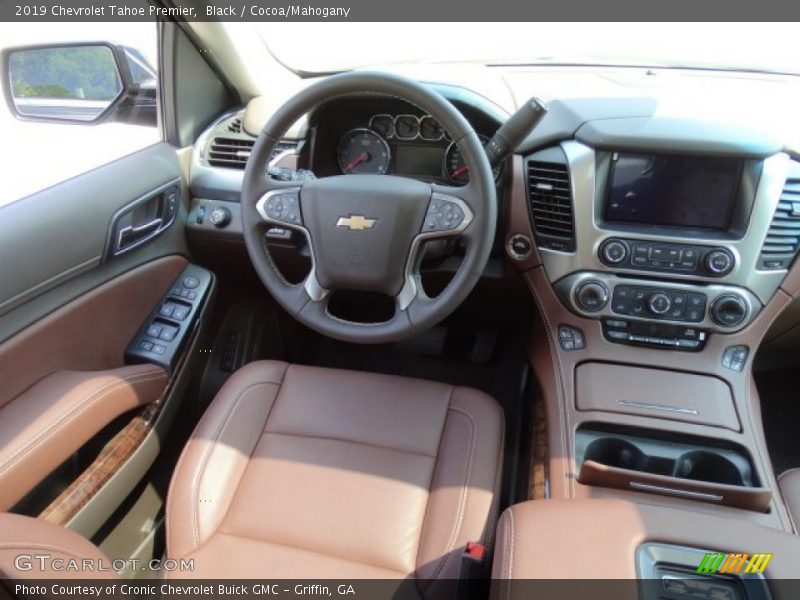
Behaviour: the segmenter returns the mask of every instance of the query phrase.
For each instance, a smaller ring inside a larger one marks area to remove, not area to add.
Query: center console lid
[[[792,590],[791,581],[779,586],[779,580],[797,579],[800,562],[800,537],[745,521],[709,514],[616,499],[593,499],[589,500],[537,500],[514,505],[504,512],[499,522],[492,577],[494,581],[493,598],[528,597],[535,588],[513,585],[510,580],[641,579],[657,578],[661,581],[688,581],[739,585],[740,593],[729,597],[752,600],[759,596],[782,600]],[[772,554],[762,574],[745,574],[747,559],[738,574],[697,573],[707,553],[734,554]],[[621,597],[648,599],[652,597],[683,598],[680,593],[648,595],[644,586],[629,586]],[[603,589],[597,582],[593,582],[599,592]],[[667,569],[670,575],[660,575]]]

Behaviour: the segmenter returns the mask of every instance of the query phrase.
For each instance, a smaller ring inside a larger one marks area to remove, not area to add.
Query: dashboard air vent
[[[570,251],[575,250],[575,239],[572,198],[567,165],[559,163],[531,160],[528,164],[528,194],[534,230],[538,246],[557,250]]]
[[[256,140],[245,137],[230,137],[218,136],[213,138],[209,147],[207,160],[210,166],[238,169],[244,169]],[[296,150],[298,143],[292,140],[280,140],[273,149],[270,156],[270,162],[278,155],[288,150],[292,151]]]
[[[800,247],[800,179],[788,179],[785,185],[761,251],[759,259],[759,267],[763,269],[787,269]]]
[[[254,144],[254,140],[241,139],[218,136],[211,141],[208,154],[208,163],[213,166],[241,169],[244,169]]]

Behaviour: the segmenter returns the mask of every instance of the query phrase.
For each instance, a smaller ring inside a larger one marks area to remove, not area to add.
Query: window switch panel
[[[198,266],[188,265],[176,279],[142,325],[128,346],[125,356],[127,364],[144,363],[148,362],[162,366],[170,375],[177,365],[193,331],[214,284],[214,278],[212,273]]]

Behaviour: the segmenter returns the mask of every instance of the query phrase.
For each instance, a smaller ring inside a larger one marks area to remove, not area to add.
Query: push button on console
[[[668,312],[672,305],[671,299],[666,293],[658,292],[651,296],[648,301],[648,307],[651,312],[657,315],[662,315]]]

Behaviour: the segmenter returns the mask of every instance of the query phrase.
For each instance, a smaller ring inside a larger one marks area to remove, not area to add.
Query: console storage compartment
[[[782,586],[781,580],[794,581],[800,561],[800,538],[788,532],[757,524],[751,520],[706,510],[698,511],[614,498],[596,499],[552,499],[528,501],[508,507],[499,519],[494,554],[492,578],[493,597],[510,599],[549,598],[588,598],[696,600],[714,598],[757,600],[766,597],[758,593],[768,582],[773,600],[789,600],[797,597],[796,586]],[[697,572],[706,554],[713,551],[721,554],[770,553],[770,559],[761,574],[746,573],[744,568],[720,574],[714,571]],[[646,590],[633,581],[628,588],[624,583],[638,577],[659,585]],[[733,582],[742,594],[729,594]],[[522,580],[519,585],[512,585],[511,579]]]
[[[677,439],[673,436],[668,437],[662,432],[617,428],[605,426],[582,426],[576,433],[576,462],[580,469],[578,479],[583,484],[670,495],[764,512],[768,510],[772,495],[771,490],[761,487],[749,457],[743,449],[702,439],[686,437]]]
[[[580,364],[575,370],[576,408],[582,411],[597,411],[612,412],[675,420],[726,428],[737,432],[741,430],[730,389],[726,383],[714,377],[672,371],[595,362]]]

